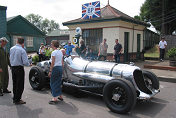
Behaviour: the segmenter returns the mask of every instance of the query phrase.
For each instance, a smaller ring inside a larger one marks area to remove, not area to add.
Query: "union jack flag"
[[[82,5],[82,19],[90,19],[100,17],[100,1],[96,1],[96,2],[87,3]]]

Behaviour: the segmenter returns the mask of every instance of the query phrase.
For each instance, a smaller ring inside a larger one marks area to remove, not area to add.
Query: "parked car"
[[[63,84],[64,88],[70,87],[74,89],[77,89],[81,91],[92,93],[103,96],[104,101],[109,109],[114,112],[119,113],[126,113],[130,111],[135,105],[137,100],[147,100],[159,93],[159,82],[156,75],[153,73],[148,71],[142,70],[138,67],[133,64],[119,64],[111,62],[97,61],[90,61],[77,57],[74,58],[70,56],[65,58],[64,61]],[[49,61],[43,61],[39,63],[38,62],[37,66],[31,68],[29,75],[29,82],[33,89],[40,90],[45,86],[45,84],[49,82],[48,73],[49,73],[50,63]]]

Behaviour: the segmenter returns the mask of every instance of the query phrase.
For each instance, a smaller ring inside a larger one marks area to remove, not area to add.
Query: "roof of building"
[[[43,32],[31,23],[26,19],[20,15],[16,16],[15,16],[7,18],[7,33],[17,34],[26,35],[32,35],[41,36],[45,36],[45,33]]]
[[[64,26],[78,24],[88,23],[101,22],[111,21],[120,20],[133,23],[146,26],[151,26],[145,22],[140,21],[131,17],[124,13],[116,9],[108,4],[109,5],[104,6],[106,7],[101,8],[101,16],[99,18],[89,19],[83,19],[79,18],[74,20],[68,21],[63,23]]]
[[[51,31],[51,32],[46,35],[48,36],[65,36],[69,35],[69,30],[67,29],[59,29],[57,30]]]

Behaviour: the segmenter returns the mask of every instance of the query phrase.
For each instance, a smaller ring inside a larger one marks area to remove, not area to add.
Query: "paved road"
[[[125,115],[115,114],[117,113],[112,113],[105,105],[101,97],[88,95],[84,97],[80,98],[77,98],[67,93],[63,93],[64,101],[65,102],[61,102],[56,105],[49,105],[48,102],[49,101],[51,97],[50,90],[36,91],[32,90],[29,84],[28,79],[28,73],[30,68],[28,66],[26,69],[25,67],[26,73],[25,90],[23,95],[23,99],[28,103],[25,105],[14,105],[12,102],[12,94],[6,94],[2,97],[0,97],[0,118],[176,118],[176,87],[175,83],[160,82],[160,84],[161,92],[157,95],[150,101],[147,102],[137,103],[136,107],[129,113]],[[12,83],[10,80],[9,89],[12,90]]]

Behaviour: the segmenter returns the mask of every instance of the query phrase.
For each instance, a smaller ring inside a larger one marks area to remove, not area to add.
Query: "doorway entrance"
[[[127,62],[129,57],[128,55],[130,54],[128,54],[129,44],[129,32],[124,32],[124,62]]]

